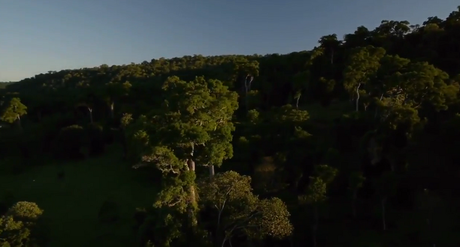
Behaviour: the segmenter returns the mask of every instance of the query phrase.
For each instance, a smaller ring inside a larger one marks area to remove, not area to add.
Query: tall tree
[[[347,66],[344,72],[344,87],[351,95],[355,94],[355,110],[359,112],[359,101],[361,93],[361,87],[367,84],[374,78],[376,73],[380,67],[380,62],[381,58],[385,55],[385,50],[381,48],[377,48],[370,46],[362,48],[356,48],[349,57],[347,62]]]
[[[21,102],[20,98],[14,97],[8,102],[3,110],[1,117],[0,115],[0,120],[11,124],[16,122],[19,128],[22,128],[21,121],[21,116],[27,114],[27,107],[23,104]]]
[[[311,72],[313,63],[315,59],[322,55],[323,55],[324,51],[325,48],[321,47],[315,47],[309,54],[307,61],[304,65],[304,70],[300,72],[299,72],[293,76],[293,82],[294,98],[296,101],[296,105],[295,103],[297,110],[299,107],[299,102],[302,95],[307,89],[313,89],[311,84],[312,78]]]
[[[376,179],[376,183],[380,204],[381,212],[382,230],[385,231],[387,230],[387,202],[390,197],[393,196],[397,187],[397,181],[398,183],[397,177],[395,173],[391,171],[387,171],[389,172],[384,172],[381,177],[377,180]]]
[[[228,243],[232,246],[231,242],[235,236],[242,235],[252,239],[262,239],[268,236],[275,238],[284,238],[291,235],[293,228],[289,220],[290,215],[284,202],[278,198],[264,199],[260,199],[252,193],[251,182],[251,178],[247,176],[243,176],[233,171],[216,174],[214,178],[209,178],[202,181],[199,186],[203,210],[213,211],[216,217],[211,224],[215,246],[224,246]]]
[[[255,77],[259,76],[259,62],[255,60],[249,61],[249,60],[245,58],[241,58],[237,60],[236,60],[233,65],[234,66],[233,71],[233,81],[236,81],[238,84],[239,80],[241,80],[243,85],[242,84],[243,87],[245,103],[246,110],[250,110],[247,108],[248,102],[248,94],[251,90],[253,81]]]
[[[324,48],[326,52],[330,59],[330,64],[334,64],[334,56],[338,48],[341,44],[342,42],[337,39],[337,35],[335,34],[331,34],[333,35],[327,35],[320,38],[319,42],[322,48]]]
[[[195,177],[195,163],[210,168],[210,176],[214,176],[214,166],[220,166],[223,160],[231,158],[233,153],[231,143],[232,137],[231,133],[234,129],[232,118],[233,113],[237,108],[237,94],[228,90],[219,80],[207,80],[203,77],[197,77],[194,81],[186,82],[174,76],[168,78],[163,86],[165,100],[161,109],[155,110],[143,120],[143,124],[138,125],[139,129],[137,132],[143,136],[143,146],[150,146],[150,148],[141,148],[139,152],[143,158],[143,162],[155,164],[167,176],[177,176],[191,173]],[[197,206],[197,197],[195,188],[193,179],[188,176],[190,212]],[[191,215],[192,221],[196,222],[196,217]]]
[[[98,93],[102,95],[101,96],[106,102],[109,108],[110,114],[110,116],[113,120],[115,117],[114,109],[115,105],[115,102],[120,100],[122,97],[127,95],[132,85],[130,82],[126,81],[127,82],[121,83],[112,82],[105,84],[105,86],[99,89],[102,91]]]

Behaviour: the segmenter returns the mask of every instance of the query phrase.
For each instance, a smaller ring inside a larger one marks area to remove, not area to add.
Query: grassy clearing
[[[104,156],[84,161],[66,164],[53,164],[32,168],[19,175],[0,174],[0,193],[11,192],[17,200],[24,200],[36,202],[45,212],[44,217],[50,228],[51,240],[50,247],[113,246],[135,246],[135,233],[132,229],[133,225],[133,215],[136,207],[151,206],[156,192],[154,183],[147,184],[140,180],[135,172],[125,163],[121,161],[119,153],[113,151]],[[109,197],[118,203],[120,214],[120,219],[117,223],[109,224],[103,224],[98,222],[98,212],[103,202]],[[57,175],[59,171],[66,171],[64,180],[58,180]]]

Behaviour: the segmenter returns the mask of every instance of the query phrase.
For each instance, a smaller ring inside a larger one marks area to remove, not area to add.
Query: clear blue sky
[[[135,62],[149,61],[153,58],[201,54],[205,55],[286,53],[314,48],[320,36],[335,33],[340,37],[355,30],[357,26],[362,25],[372,29],[378,25],[382,19],[399,20],[407,20],[414,24],[423,22],[429,16],[437,16],[444,18],[460,4],[457,0],[262,0],[0,0],[0,81],[19,80],[43,72],[70,68],[91,67],[103,64],[124,64]]]

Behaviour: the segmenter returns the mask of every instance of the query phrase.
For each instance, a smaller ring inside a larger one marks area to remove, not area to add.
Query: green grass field
[[[91,159],[85,161],[65,164],[52,164],[30,168],[18,175],[7,175],[3,171],[0,175],[0,193],[11,192],[17,201],[23,200],[36,202],[45,212],[43,217],[49,226],[51,242],[49,247],[80,247],[105,246],[118,247],[135,246],[135,233],[132,229],[134,224],[133,217],[136,207],[147,207],[152,205],[156,192],[158,182],[152,181],[147,183],[141,179],[129,165],[121,161],[120,152],[112,151],[102,157]],[[110,224],[98,223],[98,212],[103,202],[110,197],[119,204],[120,218],[116,223]],[[64,180],[58,180],[57,175],[59,171],[66,171]]]

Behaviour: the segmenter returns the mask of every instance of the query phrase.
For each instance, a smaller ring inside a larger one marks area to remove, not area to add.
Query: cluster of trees
[[[20,201],[10,207],[3,215],[0,219],[0,246],[10,247],[15,246],[45,246],[48,241],[45,228],[47,227],[41,219],[41,217],[44,211],[38,207],[38,205],[32,202]]]
[[[460,134],[460,59],[460,7],[444,19],[430,17],[421,25],[411,25],[406,21],[383,21],[374,31],[362,26],[340,41],[335,34],[322,37],[315,49],[286,55],[218,56],[205,57],[199,55],[168,59],[161,58],[139,64],[66,70],[38,75],[7,86],[1,91],[2,125],[0,132],[0,157],[21,156],[20,168],[31,164],[30,160],[45,154],[61,159],[80,159],[103,154],[105,145],[116,142],[123,146],[125,159],[135,168],[154,167],[144,171],[155,173],[161,182],[161,191],[156,197],[154,207],[137,210],[139,244],[151,246],[245,246],[334,246],[345,243],[355,246],[424,246],[428,244],[459,245],[457,213],[460,170],[458,166],[457,138]],[[332,116],[328,118],[315,117],[314,111],[322,111]],[[339,115],[332,112],[339,106],[344,106]]]

